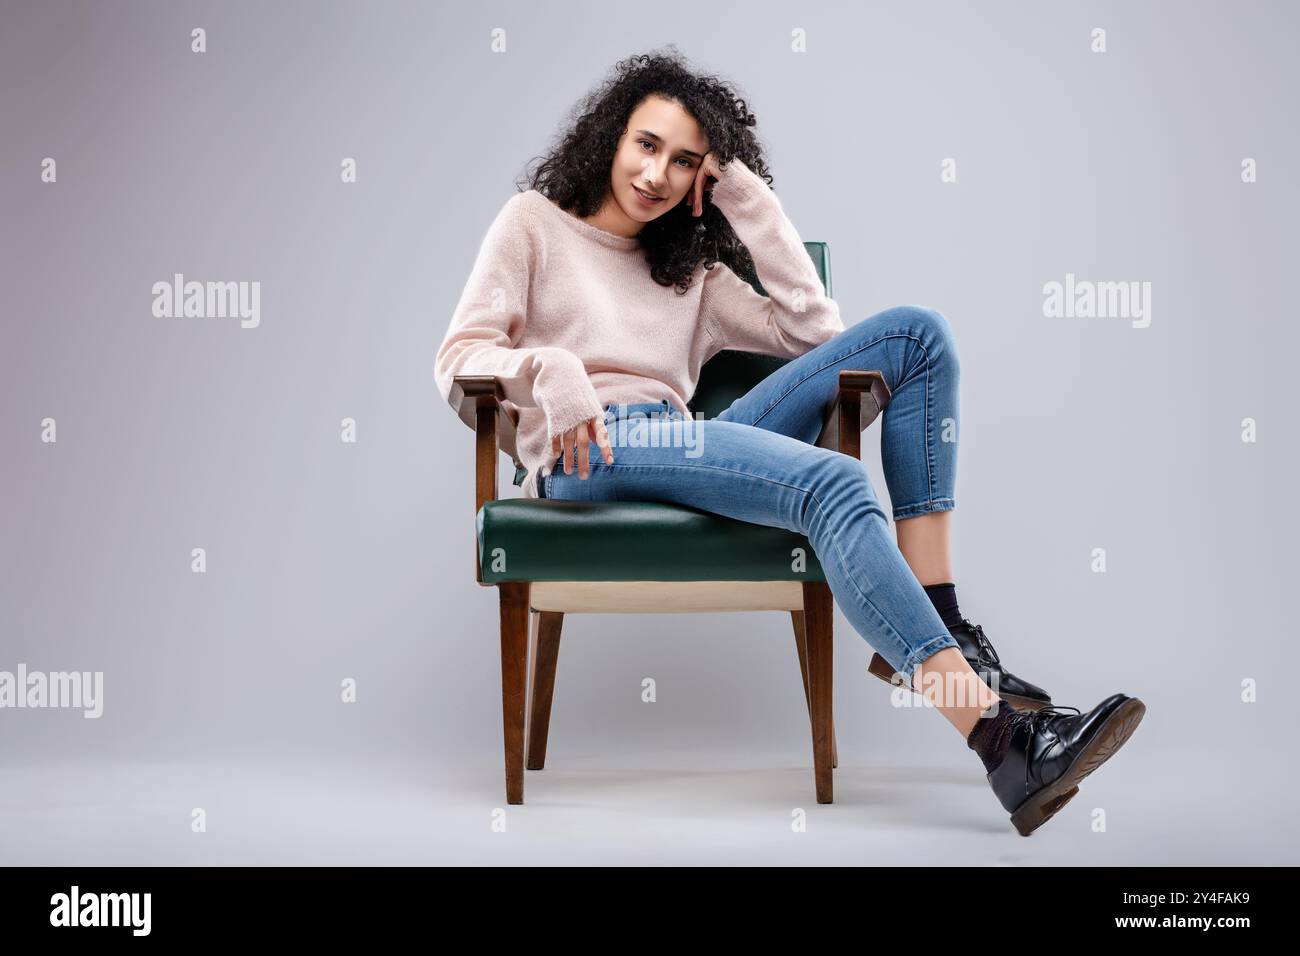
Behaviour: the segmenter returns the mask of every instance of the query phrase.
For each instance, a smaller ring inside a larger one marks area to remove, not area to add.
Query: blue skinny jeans
[[[564,472],[559,459],[538,482],[539,496],[550,499],[588,501],[638,500],[671,502],[754,523],[785,528],[808,536],[835,599],[858,634],[911,683],[916,667],[935,652],[957,645],[898,548],[880,501],[862,461],[815,445],[842,369],[881,370],[893,396],[882,415],[881,458],[895,521],[954,508],[957,448],[959,366],[953,333],[946,319],[934,310],[905,305],[883,311],[855,325],[773,372],[714,419],[695,420],[665,401],[604,406],[615,463],[606,465],[595,442],[589,445],[590,477]]]

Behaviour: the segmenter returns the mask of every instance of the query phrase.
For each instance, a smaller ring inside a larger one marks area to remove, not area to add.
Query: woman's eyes
[[[683,162],[686,164],[686,168],[693,168],[693,163],[685,157],[679,157],[679,162]],[[638,140],[638,144],[649,145],[653,150],[655,144],[647,140]]]

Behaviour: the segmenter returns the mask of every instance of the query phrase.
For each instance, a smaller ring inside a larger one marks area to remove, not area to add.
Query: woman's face
[[[682,201],[692,189],[701,162],[708,151],[708,142],[695,119],[676,103],[652,94],[634,109],[616,150],[611,171],[612,200],[591,221],[602,228],[622,235],[635,236],[644,224],[659,217]]]

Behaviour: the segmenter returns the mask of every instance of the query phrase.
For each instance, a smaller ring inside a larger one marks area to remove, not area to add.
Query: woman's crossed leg
[[[855,630],[910,682],[921,663],[942,652],[925,670],[930,674],[939,662],[985,689],[975,706],[954,707],[949,719],[965,735],[996,698],[969,668],[945,625],[896,546],[883,509],[863,464],[852,457],[751,425],[731,421],[691,419],[662,402],[606,407],[604,419],[613,451],[614,464],[604,463],[594,443],[589,451],[589,478],[555,469],[539,481],[540,494],[549,499],[592,501],[663,501],[687,506],[752,523],[785,528],[807,536],[823,567],[832,593]]]

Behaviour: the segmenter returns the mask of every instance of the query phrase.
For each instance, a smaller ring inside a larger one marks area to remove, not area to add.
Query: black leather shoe
[[[1027,836],[1058,812],[1078,791],[1079,783],[1108,759],[1128,740],[1142,719],[1146,708],[1141,700],[1117,692],[1084,714],[1076,708],[1052,706],[1032,711],[1016,711],[1011,715],[1010,742],[1004,758],[986,778],[1020,835]]]
[[[991,689],[1016,709],[1035,710],[1052,705],[1051,697],[1045,690],[1003,669],[996,651],[980,627],[963,618],[960,625],[947,628],[956,641],[965,659]],[[870,673],[896,686],[902,685],[902,677],[878,654],[874,654],[868,668]]]

